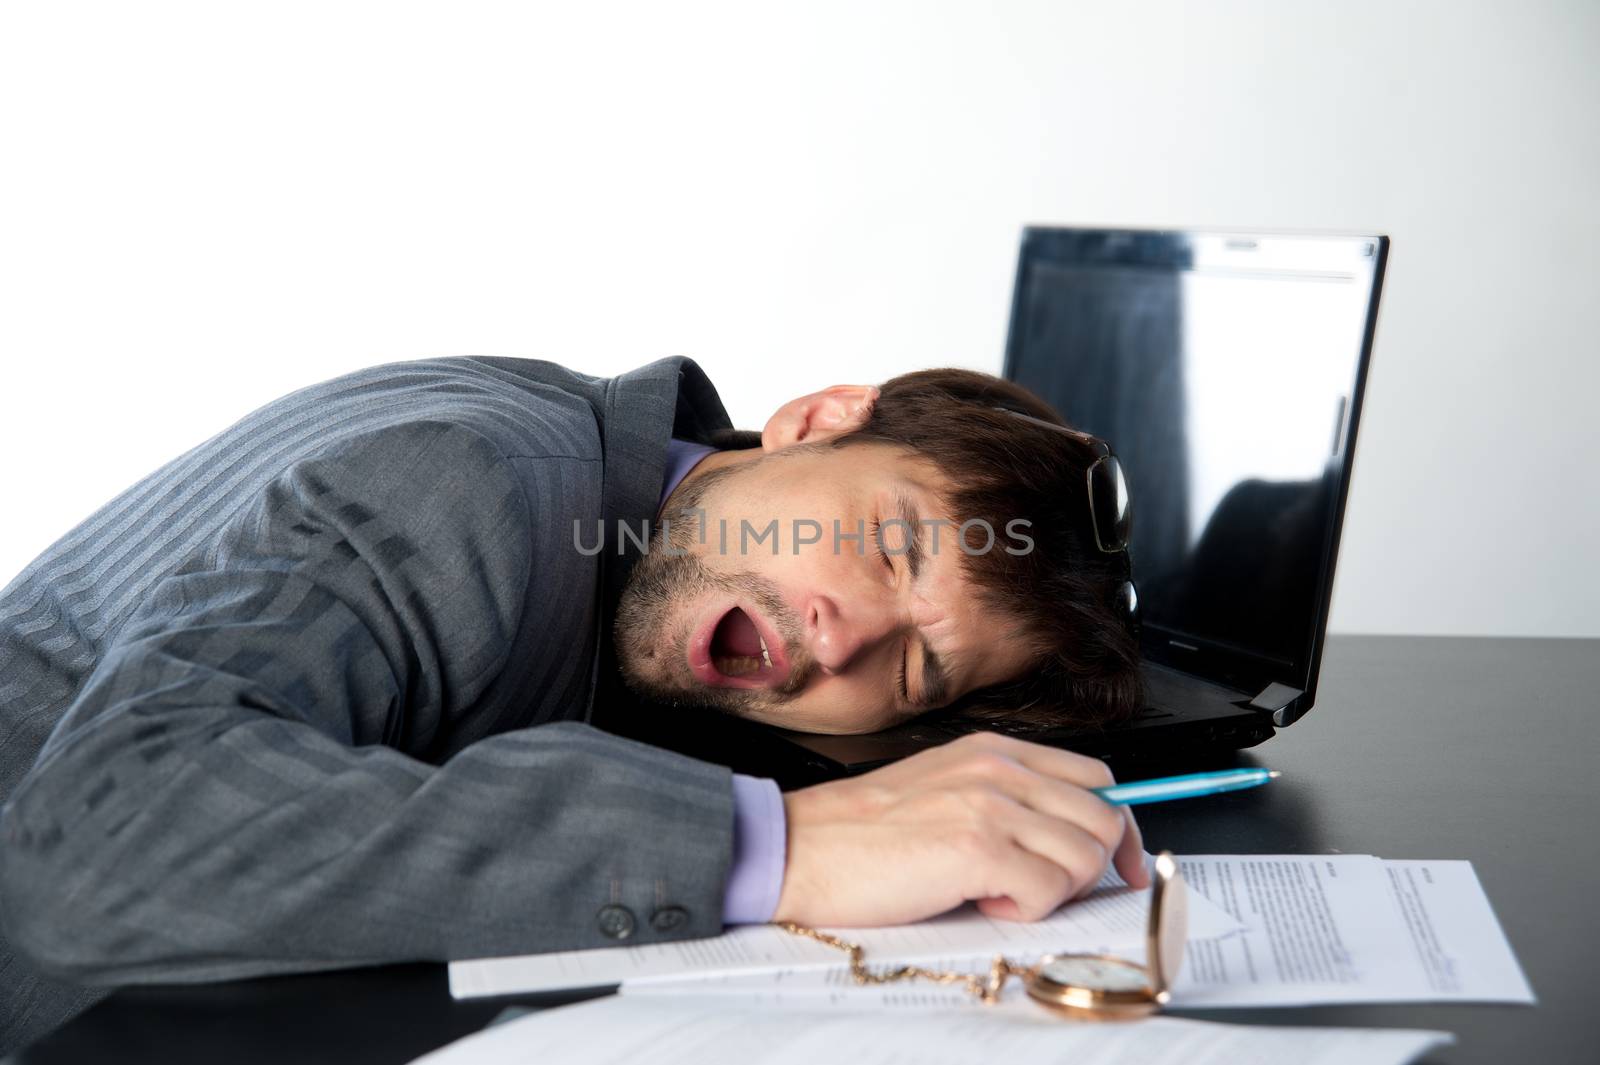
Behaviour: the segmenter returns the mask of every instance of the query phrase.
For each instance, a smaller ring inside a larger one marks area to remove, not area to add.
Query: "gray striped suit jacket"
[[[733,842],[729,770],[610,735],[589,725],[612,608],[634,555],[583,555],[573,547],[573,521],[608,524],[654,517],[669,437],[709,441],[730,426],[714,390],[694,362],[670,358],[607,381],[521,358],[441,358],[391,364],[349,374],[278,399],[152,473],[67,533],[0,592],[0,1054],[42,1034],[120,983],[214,980],[357,965],[615,945],[619,905],[635,920],[630,944],[717,934]]]

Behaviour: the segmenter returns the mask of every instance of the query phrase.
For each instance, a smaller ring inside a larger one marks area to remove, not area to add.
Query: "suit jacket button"
[[[636,922],[633,913],[625,906],[611,904],[602,907],[597,913],[597,925],[602,934],[609,938],[621,940],[630,937],[636,929]]]
[[[684,908],[677,906],[666,906],[657,909],[652,915],[651,924],[654,930],[665,933],[673,931],[685,925],[688,921],[689,915]]]

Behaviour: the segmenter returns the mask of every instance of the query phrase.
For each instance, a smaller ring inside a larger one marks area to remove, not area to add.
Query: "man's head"
[[[1112,605],[1125,562],[1095,549],[1085,486],[1092,453],[1079,439],[1009,412],[1060,425],[1060,417],[1027,391],[988,374],[934,369],[897,377],[881,387],[838,386],[789,401],[766,423],[759,449],[720,452],[703,460],[666,501],[651,547],[629,577],[616,622],[619,662],[630,686],[656,700],[710,706],[803,732],[870,732],[946,706],[970,718],[1040,725],[1113,720],[1133,713],[1140,698],[1136,643]]]

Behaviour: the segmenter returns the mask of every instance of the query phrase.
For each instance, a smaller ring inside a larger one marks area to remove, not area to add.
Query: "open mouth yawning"
[[[765,641],[748,615],[741,608],[735,607],[728,611],[714,629],[711,646],[713,663],[720,672],[727,676],[747,676],[772,666],[770,652]]]
[[[690,668],[702,682],[718,687],[775,688],[788,679],[789,667],[781,639],[760,613],[737,604],[730,604],[704,621],[689,649]]]

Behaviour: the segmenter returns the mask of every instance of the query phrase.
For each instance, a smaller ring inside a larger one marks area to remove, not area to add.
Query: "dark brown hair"
[[[1015,621],[1032,645],[1037,667],[1011,682],[973,692],[944,712],[950,716],[985,723],[1007,723],[1015,730],[1107,724],[1135,716],[1143,700],[1137,639],[1116,611],[1113,596],[1127,575],[1127,557],[1097,549],[1088,510],[1087,469],[1094,456],[1086,442],[1015,415],[1012,410],[1054,425],[1067,425],[1049,405],[1018,385],[987,374],[954,368],[919,371],[886,382],[865,426],[832,441],[841,448],[867,442],[901,445],[932,461],[955,487],[945,502],[955,523],[985,520],[995,537],[992,549],[978,553],[986,538],[975,532],[967,538],[973,553],[960,553],[965,573],[985,603]],[[1032,523],[1022,529],[1035,543],[1026,553],[1008,553],[1006,529],[1015,518]]]

